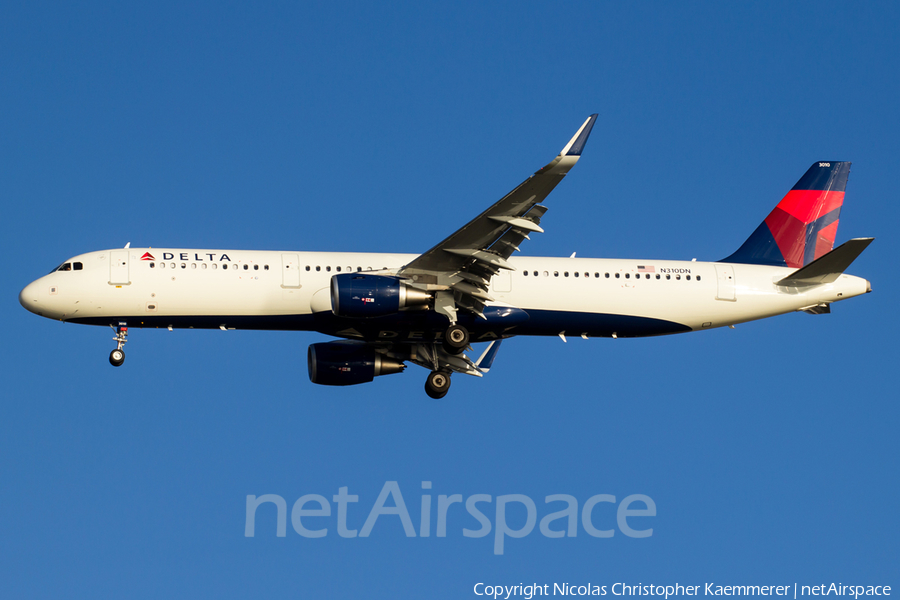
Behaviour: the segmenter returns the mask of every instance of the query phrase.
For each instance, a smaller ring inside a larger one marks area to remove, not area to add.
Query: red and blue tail
[[[720,262],[770,265],[800,268],[834,249],[833,248],[851,162],[816,162],[812,166],[737,251]]]

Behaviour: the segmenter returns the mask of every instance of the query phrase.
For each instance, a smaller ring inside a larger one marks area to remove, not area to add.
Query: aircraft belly
[[[659,318],[613,313],[561,311],[531,309],[527,311],[531,318],[527,323],[514,332],[520,335],[557,335],[561,333],[572,336],[586,335],[590,337],[639,337],[688,332],[692,330],[688,325]]]

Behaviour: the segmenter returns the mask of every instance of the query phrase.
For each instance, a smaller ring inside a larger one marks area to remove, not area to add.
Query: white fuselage
[[[366,271],[390,275],[417,256],[410,254],[294,252],[130,248],[93,252],[70,258],[65,264],[81,266],[53,272],[31,283],[20,293],[20,302],[29,310],[48,318],[99,325],[127,324],[132,327],[205,327],[318,330],[342,336],[340,326],[318,327],[312,314],[330,313],[330,277],[339,273]],[[516,307],[528,313],[527,322],[503,329],[504,335],[548,335],[631,336],[654,335],[719,327],[804,309],[866,293],[871,288],[866,280],[845,274],[832,283],[802,288],[781,288],[775,283],[795,270],[790,268],[722,263],[654,260],[518,257],[509,261],[516,271],[503,271],[491,281],[492,305]],[[344,319],[343,325],[361,320]]]

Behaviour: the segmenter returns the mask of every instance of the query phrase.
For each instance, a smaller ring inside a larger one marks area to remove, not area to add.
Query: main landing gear
[[[127,342],[127,326],[121,326],[115,327],[111,325],[111,326],[116,332],[116,336],[112,339],[117,342],[117,348],[111,351],[109,358],[110,364],[115,367],[119,367],[124,363],[125,357],[124,351],[122,349],[123,345]]]
[[[426,381],[425,390],[429,397],[436,399],[441,399],[448,393],[450,386],[450,370],[441,367],[437,359],[437,351],[435,347],[435,361],[434,366],[435,370],[430,373]],[[462,354],[469,344],[470,336],[466,328],[454,323],[447,328],[442,340],[442,348],[448,354],[455,356]]]
[[[439,370],[430,373],[426,381],[425,388],[427,395],[434,399],[441,399],[448,393],[450,386],[450,372]]]
[[[469,334],[466,328],[457,324],[452,324],[446,331],[442,343],[444,349],[448,354],[457,355],[463,352],[469,344]]]

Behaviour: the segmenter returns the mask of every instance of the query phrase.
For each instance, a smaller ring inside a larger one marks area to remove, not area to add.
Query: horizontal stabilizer
[[[875,238],[858,238],[852,239],[777,282],[777,285],[790,287],[819,285],[834,282],[868,246]]]

